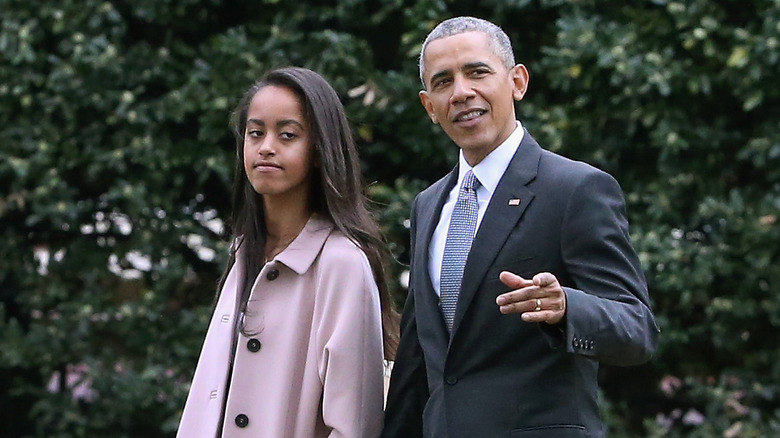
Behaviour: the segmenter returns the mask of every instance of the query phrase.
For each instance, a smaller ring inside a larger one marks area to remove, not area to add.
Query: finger
[[[496,301],[499,306],[499,310],[504,314],[515,313],[520,313],[538,311],[542,310],[543,302],[541,298],[529,294],[534,290],[539,290],[535,288],[534,289],[527,288],[517,291],[512,291],[497,297]]]
[[[536,312],[526,312],[521,314],[521,319],[525,322],[533,323],[537,322],[541,322],[552,323],[552,321],[557,321],[561,319],[558,316],[558,312],[550,310],[543,310]]]
[[[502,271],[499,275],[500,281],[506,285],[514,289],[518,289],[529,286],[533,285],[533,281],[524,278],[511,272],[507,271]]]
[[[499,311],[503,314],[523,314],[535,311],[536,305],[536,299],[531,300],[527,300],[516,302],[509,302],[505,304],[499,306]]]
[[[557,278],[553,274],[546,272],[536,274],[533,278],[533,284],[539,287],[546,287],[551,285],[557,282]]]
[[[565,313],[565,305],[563,301],[554,299],[539,299],[540,303],[533,299],[535,307],[533,311],[525,312],[520,315],[524,322],[544,322],[550,324],[556,324],[561,321]],[[535,309],[539,307],[539,311]]]
[[[534,287],[531,288],[526,287],[519,289],[510,291],[500,295],[496,299],[496,303],[499,305],[503,305],[515,303],[519,303],[536,298],[531,294],[535,291],[538,291],[538,288]]]

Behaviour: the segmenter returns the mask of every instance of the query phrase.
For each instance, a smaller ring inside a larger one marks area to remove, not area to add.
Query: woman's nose
[[[258,153],[264,156],[271,155],[275,155],[276,147],[272,137],[267,135],[259,142],[258,149]]]

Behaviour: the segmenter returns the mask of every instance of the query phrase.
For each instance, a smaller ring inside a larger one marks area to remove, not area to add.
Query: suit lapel
[[[457,181],[458,172],[457,167],[446,176],[440,180],[420,196],[417,203],[416,239],[415,246],[415,259],[413,269],[418,274],[414,284],[416,290],[415,299],[418,311],[424,312],[423,318],[418,318],[418,326],[427,326],[446,346],[448,334],[439,307],[439,298],[433,289],[429,268],[429,248],[433,233],[438,223],[442,208],[451,189]]]
[[[453,323],[453,338],[464,316],[487,272],[510,234],[530,204],[535,195],[527,186],[536,176],[541,155],[541,148],[526,130],[519,147],[493,194],[474,240],[465,266],[460,294]]]

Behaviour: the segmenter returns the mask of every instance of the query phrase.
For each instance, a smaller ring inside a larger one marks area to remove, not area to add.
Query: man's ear
[[[513,96],[514,100],[518,101],[522,100],[527,90],[530,78],[528,71],[523,64],[516,64],[510,71],[510,76],[513,83]]]
[[[428,114],[430,119],[434,124],[438,124],[438,121],[435,115],[433,105],[428,94],[426,90],[422,90],[419,92],[419,96],[421,103]]]

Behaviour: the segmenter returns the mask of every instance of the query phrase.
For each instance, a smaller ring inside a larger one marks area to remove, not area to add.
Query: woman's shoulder
[[[321,261],[330,264],[335,264],[347,268],[362,267],[363,263],[367,263],[367,258],[365,254],[358,244],[348,237],[336,227],[334,227],[324,243],[320,257]]]

